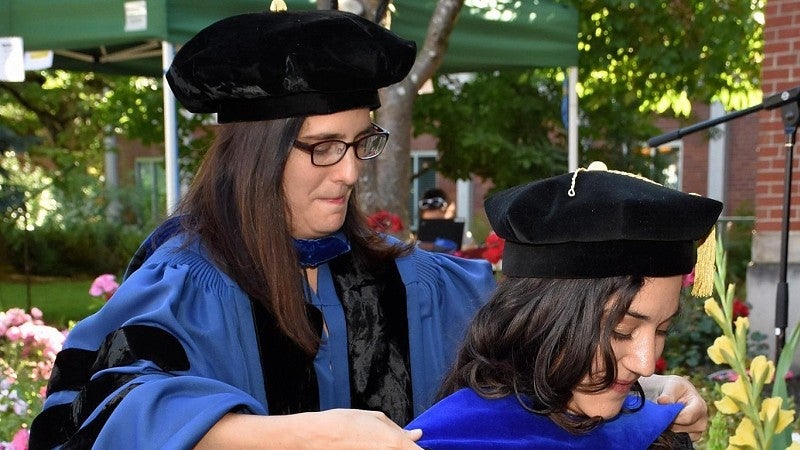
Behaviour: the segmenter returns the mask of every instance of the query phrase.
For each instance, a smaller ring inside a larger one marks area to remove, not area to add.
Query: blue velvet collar
[[[470,389],[462,389],[440,401],[405,427],[407,429],[421,428],[424,436],[416,443],[427,450],[447,450],[471,448],[502,450],[539,448],[568,450],[579,449],[645,449],[668,427],[682,408],[683,404],[658,405],[646,400],[644,407],[636,412],[622,413],[613,419],[602,423],[597,429],[582,435],[573,435],[561,428],[547,417],[529,412],[522,408],[514,395],[496,399],[484,399]],[[626,407],[634,407],[639,400],[630,396],[626,401]]]
[[[316,267],[329,261],[342,254],[349,252],[351,248],[343,232],[340,231],[332,235],[317,239],[294,239],[294,244],[301,267]]]

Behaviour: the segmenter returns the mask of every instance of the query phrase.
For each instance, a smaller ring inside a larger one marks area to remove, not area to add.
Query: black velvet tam
[[[202,30],[178,50],[166,77],[176,97],[185,108],[194,113],[218,113],[219,123],[264,120],[301,116],[326,114],[364,107],[374,109],[380,106],[377,90],[400,81],[407,75],[415,59],[416,43],[401,38],[384,28],[359,16],[335,10],[248,13],[223,19]]]
[[[655,276],[669,276],[691,273],[696,259],[695,242],[704,239],[713,227],[723,207],[718,201],[668,188],[643,178],[622,172],[578,169],[578,171],[521,185],[490,196],[485,202],[486,213],[495,232],[506,240],[503,257],[503,274],[517,277],[568,278],[597,278],[628,275]]]

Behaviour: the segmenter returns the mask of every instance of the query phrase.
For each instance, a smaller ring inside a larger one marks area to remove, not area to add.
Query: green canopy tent
[[[174,46],[183,44],[199,30],[219,19],[235,14],[263,10],[269,6],[269,0],[127,0],[0,0],[0,37],[22,37],[25,51],[54,50],[53,67],[70,70],[153,76],[161,76],[171,62]],[[538,67],[570,67],[577,65],[577,11],[552,0],[524,1],[497,0],[495,7],[481,6],[484,2],[467,0],[460,14],[440,72],[467,72]],[[393,31],[422,45],[437,0],[394,0]],[[165,88],[165,156],[167,176],[167,202],[169,210],[176,203],[179,190],[174,97]],[[288,8],[294,10],[315,9],[315,0],[288,0]]]

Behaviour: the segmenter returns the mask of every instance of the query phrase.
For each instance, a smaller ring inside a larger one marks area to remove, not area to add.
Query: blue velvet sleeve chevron
[[[32,425],[31,448],[49,448],[60,445],[66,448],[164,448],[179,449],[190,448],[225,414],[232,411],[266,414],[264,389],[248,297],[230,280],[214,268],[197,252],[178,248],[181,242],[177,239],[164,245],[124,283],[100,312],[83,320],[70,332],[63,351],[59,354],[43,412]]]

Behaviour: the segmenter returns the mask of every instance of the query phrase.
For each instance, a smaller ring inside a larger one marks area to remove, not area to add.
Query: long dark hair
[[[486,398],[496,398],[508,395],[516,395],[524,407],[535,413],[544,414],[567,430],[576,433],[589,431],[599,424],[600,419],[565,414],[573,391],[598,392],[610,387],[616,379],[616,360],[611,345],[611,334],[615,325],[623,318],[635,296],[644,284],[643,277],[626,276],[600,279],[556,279],[508,277],[501,281],[491,299],[477,313],[471,324],[454,366],[446,377],[440,392],[441,398],[463,387],[470,387]],[[592,364],[598,351],[603,361],[604,373],[592,385],[582,386],[581,382],[592,369]],[[633,390],[643,399],[645,395],[637,382]]]
[[[215,138],[189,190],[178,208],[178,213],[183,215],[183,226],[201,240],[218,266],[240,285],[248,295],[261,303],[274,318],[282,331],[304,351],[312,355],[319,346],[319,337],[313,330],[306,315],[305,300],[300,269],[290,230],[290,216],[283,188],[283,174],[290,151],[305,118],[290,118],[268,121],[220,124]],[[409,247],[388,244],[368,227],[364,215],[358,210],[355,191],[350,199],[343,229],[356,256],[376,261],[394,258],[409,251]]]

